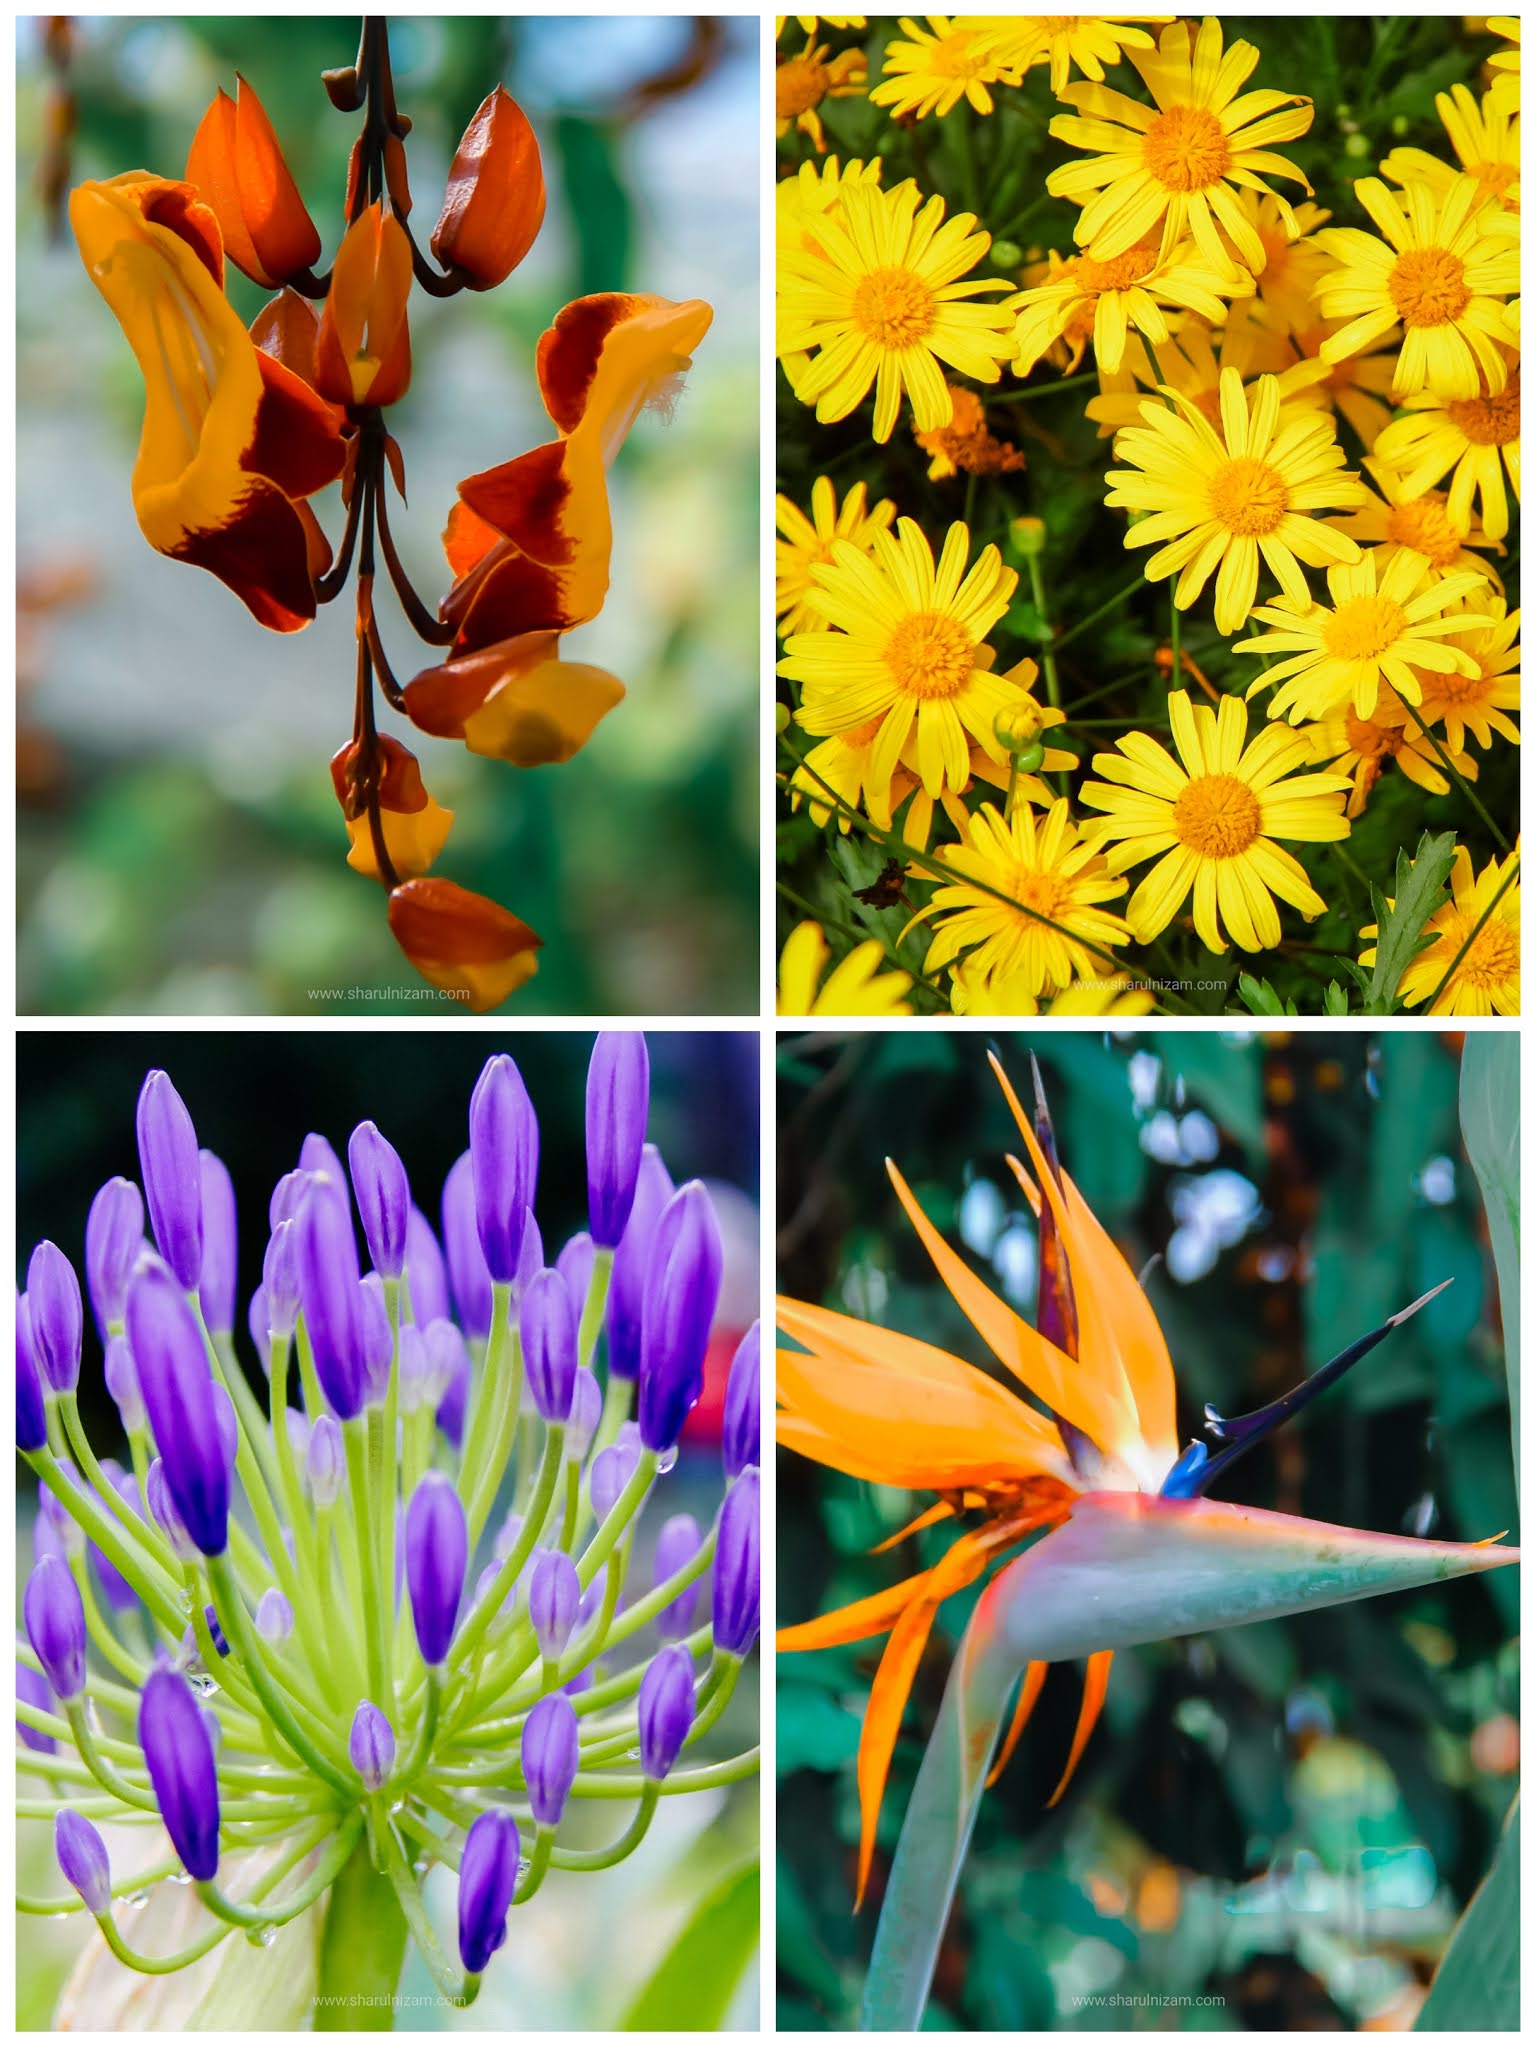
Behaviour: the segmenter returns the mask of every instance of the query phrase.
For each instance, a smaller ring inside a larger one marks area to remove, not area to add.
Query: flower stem
[[[609,1868],[624,1860],[639,1844],[647,1832],[655,1813],[661,1788],[656,1781],[646,1778],[640,1793],[637,1811],[623,1834],[605,1848],[590,1851],[556,1850],[552,1859],[558,1869],[592,1871]]]
[[[408,1927],[394,1882],[374,1869],[367,1841],[359,1838],[332,1885],[321,1937],[313,2025],[316,2031],[391,2031],[394,2023],[394,2005],[405,1954]]]

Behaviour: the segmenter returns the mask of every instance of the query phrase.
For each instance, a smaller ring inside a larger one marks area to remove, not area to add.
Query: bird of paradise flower
[[[1202,1498],[1232,1462],[1317,1397],[1442,1290],[1444,1282],[1347,1347],[1283,1398],[1246,1417],[1224,1418],[1206,1409],[1206,1436],[1178,1450],[1173,1369],[1153,1308],[1126,1261],[1061,1164],[1037,1065],[1033,1125],[995,1055],[988,1055],[1031,1159],[1008,1162],[1040,1226],[1037,1322],[1032,1328],[974,1274],[929,1221],[893,1161],[886,1171],[942,1281],[994,1356],[1038,1406],[1017,1397],[998,1379],[931,1345],[830,1310],[779,1297],[778,1328],[804,1349],[777,1351],[778,1440],[786,1447],[849,1475],[938,1497],[882,1550],[925,1528],[978,1515],[934,1566],[853,1605],[778,1633],[777,1648],[796,1652],[887,1636],[864,1719],[856,1769],[861,1812],[857,1903],[867,1887],[884,1788],[910,1687],[940,1606],[1033,1534],[1048,1533],[990,1580],[965,1633],[909,1807],[882,1909],[861,2023],[866,2029],[917,2028],[982,1792],[1004,1769],[1032,1713],[1051,1662],[1087,1656],[1083,1703],[1053,1806],[1071,1781],[1103,1706],[1116,1649],[1334,1604],[1514,1563],[1520,1554],[1494,1540],[1464,1545],[1391,1537]]]

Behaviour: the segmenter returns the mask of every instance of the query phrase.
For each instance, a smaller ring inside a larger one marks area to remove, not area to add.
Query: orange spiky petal
[[[954,1508],[948,1501],[938,1501],[899,1530],[871,1548],[868,1555],[883,1555],[909,1537],[950,1517],[956,1512]]]
[[[1114,1655],[1113,1650],[1092,1653],[1088,1660],[1083,1699],[1068,1760],[1061,1779],[1046,1806],[1053,1807],[1062,1797],[1074,1774],[1103,1706]]]
[[[1026,1669],[1014,1713],[996,1761],[986,1781],[988,1790],[997,1782],[1008,1764],[1039,1697],[1049,1667],[1046,1662],[1031,1662]]]

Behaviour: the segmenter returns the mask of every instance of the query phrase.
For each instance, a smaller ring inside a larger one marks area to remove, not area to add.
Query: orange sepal
[[[426,877],[405,882],[391,891],[388,916],[395,939],[422,977],[460,999],[477,1015],[496,1008],[537,972],[537,952],[543,941],[526,924],[492,901],[445,879]]]
[[[603,669],[558,660],[555,634],[536,631],[460,655],[419,674],[405,689],[406,711],[419,728],[441,736],[462,738],[470,751],[526,768],[567,762],[587,742],[599,721],[624,698],[624,686]]]
[[[379,778],[380,822],[387,854],[396,874],[404,880],[424,874],[432,865],[449,836],[454,814],[431,799],[423,784],[417,759],[398,740],[382,735],[376,740],[382,771]],[[331,775],[351,843],[347,864],[370,879],[383,880],[367,812],[367,796],[354,771],[359,747],[355,740],[340,748],[330,763]]]
[[[385,405],[398,401],[409,385],[411,365],[407,304],[412,278],[410,244],[397,219],[374,201],[348,229],[335,258],[316,348],[316,385],[323,395],[339,405]]]
[[[318,341],[319,319],[311,303],[286,286],[260,311],[249,330],[256,347],[314,391],[316,382],[315,358]],[[339,434],[346,424],[345,409],[316,395]]]
[[[1088,1659],[1083,1698],[1069,1756],[1060,1780],[1046,1806],[1054,1807],[1066,1791],[1089,1740],[1103,1706],[1114,1655],[1114,1651],[1102,1651],[1091,1654]]]
[[[487,290],[501,283],[524,258],[539,233],[545,213],[545,187],[537,139],[519,105],[498,85],[481,104],[463,135],[450,168],[443,207],[429,245],[443,267],[461,272],[472,289]]]
[[[1049,1667],[1046,1662],[1038,1661],[1027,1664],[1013,1716],[995,1762],[986,1781],[988,1789],[995,1784],[1006,1768],[1038,1701]]]
[[[256,283],[270,289],[311,268],[321,253],[321,241],[286,163],[270,121],[257,95],[243,78],[238,80],[236,102],[220,89],[203,117],[189,151],[186,174],[216,215],[229,259]]]

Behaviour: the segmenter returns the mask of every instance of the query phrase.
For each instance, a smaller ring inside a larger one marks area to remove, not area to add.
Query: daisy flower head
[[[881,159],[849,159],[844,165],[834,153],[817,162],[807,161],[777,183],[775,190],[776,210],[776,240],[781,252],[786,247],[817,249],[816,231],[823,217],[838,212],[844,184],[880,185],[883,167]]]
[[[959,26],[949,17],[927,17],[927,30],[909,17],[899,21],[903,38],[894,38],[885,49],[882,81],[870,91],[870,103],[891,108],[894,118],[945,117],[964,99],[978,115],[990,115],[995,105],[987,86],[1008,79],[1008,68],[980,50],[969,23]]]
[[[1378,436],[1373,451],[1378,461],[1398,474],[1406,494],[1417,495],[1434,487],[1450,474],[1446,507],[1453,524],[1471,523],[1474,500],[1479,504],[1483,528],[1492,540],[1503,540],[1510,527],[1505,475],[1518,502],[1520,491],[1520,371],[1518,359],[1511,353],[1504,357],[1505,376],[1496,392],[1485,387],[1473,398],[1447,401],[1427,392],[1407,399],[1403,417],[1391,421]]]
[[[826,150],[826,138],[819,111],[824,101],[862,94],[867,80],[867,63],[862,51],[849,50],[832,57],[825,46],[809,42],[803,51],[793,56],[780,58],[776,65],[776,136],[781,139],[793,129],[808,135],[818,154]]]
[[[793,17],[776,17],[775,39],[780,38],[788,21],[794,20],[808,39],[814,36],[818,26],[837,31],[865,28],[866,17],[797,16]]]
[[[1249,715],[1240,698],[1224,696],[1218,710],[1192,707],[1186,691],[1167,698],[1177,760],[1146,733],[1123,736],[1114,752],[1095,756],[1092,768],[1107,780],[1083,784],[1082,801],[1107,815],[1087,828],[1107,850],[1107,864],[1117,874],[1155,858],[1127,905],[1127,920],[1139,944],[1158,936],[1192,894],[1194,923],[1202,942],[1215,954],[1226,950],[1227,932],[1243,951],[1258,952],[1278,944],[1282,932],[1274,896],[1314,919],[1327,909],[1299,864],[1277,841],[1318,842],[1345,838],[1351,829],[1341,806],[1350,779],[1335,773],[1293,773],[1307,761],[1307,741],[1284,726],[1269,724],[1245,745]]]
[[[1337,773],[1349,775],[1352,786],[1344,815],[1352,821],[1361,816],[1380,777],[1393,762],[1416,785],[1435,797],[1447,794],[1450,786],[1432,747],[1417,725],[1411,732],[1403,721],[1404,709],[1392,692],[1384,692],[1371,719],[1361,719],[1351,706],[1304,729],[1310,762],[1330,764]],[[1469,781],[1477,779],[1477,764],[1469,754],[1445,748],[1453,768]]]
[[[1435,104],[1463,174],[1477,182],[1479,200],[1495,200],[1518,212],[1520,201],[1520,125],[1518,113],[1507,114],[1498,107],[1492,94],[1485,95],[1480,106],[1467,86],[1457,83],[1450,92],[1437,94]],[[1458,170],[1424,150],[1401,148],[1392,150],[1380,165],[1383,177],[1397,185],[1422,184],[1438,199],[1443,199],[1457,182]]]
[[[1451,898],[1429,920],[1423,930],[1430,941],[1405,968],[1395,993],[1408,1008],[1428,1006],[1429,1016],[1514,1016],[1520,1013],[1520,912],[1519,843],[1503,860],[1494,859],[1476,876],[1468,849],[1458,846],[1450,880]],[[1360,954],[1360,965],[1374,967],[1377,955],[1374,943]],[[1364,926],[1361,936],[1374,940],[1380,935],[1378,925]]]
[[[1118,63],[1127,50],[1152,50],[1155,41],[1148,29],[1173,21],[1173,17],[1142,15],[1131,17],[1066,17],[992,16],[969,19],[973,42],[1010,72],[1020,75],[1037,64],[1050,64],[1052,94],[1062,98],[1074,66],[1085,79],[1102,84],[1106,66]]]
[[[920,527],[903,517],[895,535],[877,534],[871,558],[846,541],[834,542],[832,562],[813,569],[811,603],[828,630],[792,636],[778,671],[804,686],[796,721],[814,735],[848,732],[878,718],[865,791],[872,805],[882,804],[903,751],[913,742],[917,772],[929,796],[963,790],[971,776],[970,751],[973,741],[995,760],[1006,758],[996,723],[1020,693],[1016,684],[992,672],[987,637],[1007,610],[1019,579],[989,544],[969,568],[970,532],[961,521],[950,525],[938,564]]]
[[[1472,399],[1484,388],[1497,394],[1503,387],[1507,366],[1498,344],[1519,342],[1503,301],[1519,288],[1519,251],[1495,225],[1495,210],[1480,203],[1477,181],[1460,174],[1442,199],[1417,182],[1398,196],[1376,177],[1355,181],[1356,196],[1381,232],[1378,237],[1352,227],[1321,229],[1318,239],[1335,264],[1314,289],[1322,314],[1346,323],[1323,343],[1320,353],[1327,362],[1363,350],[1401,323],[1403,336],[1393,388],[1399,398],[1427,390],[1447,399]]]
[[[1267,318],[1281,331],[1294,335],[1317,322],[1311,296],[1314,285],[1329,266],[1329,259],[1316,241],[1316,231],[1332,219],[1329,211],[1311,201],[1301,201],[1293,208],[1274,195],[1243,190],[1236,201],[1260,242],[1263,260],[1253,273],[1259,305]]]
[[[1170,241],[1190,234],[1213,267],[1230,265],[1229,245],[1255,273],[1264,267],[1264,245],[1238,201],[1240,189],[1273,196],[1289,229],[1290,211],[1261,174],[1286,177],[1312,191],[1300,169],[1269,146],[1304,134],[1313,121],[1311,100],[1275,91],[1239,92],[1260,59],[1258,48],[1240,40],[1224,51],[1221,23],[1211,16],[1198,26],[1180,21],[1164,29],[1156,50],[1128,52],[1155,102],[1151,108],[1099,84],[1068,85],[1059,96],[1078,110],[1050,122],[1050,135],[1093,154],[1049,173],[1047,192],[1083,204],[1074,237],[1093,257],[1107,261],[1148,238],[1161,225]]]
[[[1443,642],[1458,630],[1458,617],[1449,610],[1474,592],[1487,592],[1486,577],[1471,571],[1438,576],[1414,550],[1398,549],[1384,560],[1387,550],[1366,552],[1357,562],[1328,568],[1329,603],[1296,602],[1288,596],[1257,610],[1254,617],[1276,630],[1235,644],[1234,651],[1278,659],[1248,688],[1248,697],[1278,684],[1269,706],[1269,717],[1297,722],[1324,718],[1350,705],[1365,720],[1373,716],[1381,690],[1391,688],[1408,704],[1418,704],[1423,690],[1419,672],[1472,674],[1476,667],[1471,655]],[[1482,613],[1474,615],[1477,628],[1494,622]]]
[[[1174,603],[1182,610],[1193,604],[1215,572],[1215,622],[1224,635],[1240,631],[1255,603],[1261,556],[1286,593],[1304,604],[1309,594],[1302,564],[1315,568],[1357,560],[1358,544],[1315,514],[1359,505],[1365,494],[1356,476],[1346,471],[1331,417],[1282,407],[1279,380],[1263,375],[1248,395],[1235,367],[1220,373],[1220,430],[1185,396],[1172,391],[1177,411],[1151,400],[1141,404],[1142,425],[1122,430],[1115,443],[1116,458],[1130,467],[1109,471],[1106,504],[1146,515],[1131,525],[1126,546],[1158,546],[1144,571],[1149,582],[1178,574]]]
[[[1014,373],[1024,378],[1055,343],[1065,340],[1069,351],[1067,374],[1076,371],[1090,337],[1099,369],[1112,373],[1121,368],[1128,332],[1132,327],[1157,346],[1169,341],[1171,329],[1161,307],[1174,305],[1218,324],[1226,317],[1226,300],[1253,294],[1253,282],[1246,271],[1225,266],[1218,269],[1188,240],[1168,251],[1153,237],[1106,262],[1082,253],[1063,260],[1052,253],[1050,274],[1045,282],[1026,290],[1012,303],[1016,312]]]
[[[1300,402],[1330,409],[1349,425],[1363,449],[1372,450],[1393,416],[1392,386],[1397,373],[1399,330],[1393,329],[1383,341],[1362,352],[1346,355],[1333,362],[1324,362],[1320,353],[1324,342],[1342,327],[1342,322],[1316,320],[1315,311],[1312,326],[1298,330],[1293,340],[1303,359],[1320,361],[1326,374],[1298,395]]]
[[[1474,573],[1492,584],[1498,581],[1492,568],[1475,549],[1503,554],[1504,548],[1468,519],[1465,523],[1452,519],[1446,496],[1437,490],[1409,495],[1397,473],[1374,457],[1368,457],[1363,466],[1370,480],[1367,502],[1337,524],[1364,546],[1409,551],[1437,573],[1446,574],[1454,570]]]
[[[850,731],[831,735],[809,750],[789,780],[791,806],[797,810],[803,800],[815,825],[822,826],[835,815],[841,833],[847,835],[853,822],[846,812],[864,809],[878,828],[889,830],[895,809],[918,787],[916,776],[899,767],[886,786],[871,795],[866,786],[870,778],[872,749],[882,722],[878,717]],[[846,809],[838,810],[831,799],[836,797]]]
[[[1026,458],[1013,444],[992,434],[987,422],[985,410],[979,397],[965,386],[949,386],[953,411],[948,425],[928,431],[913,429],[917,443],[931,458],[928,471],[930,480],[943,480],[962,472],[975,475],[992,475],[1023,471]]]
[[[1127,884],[1110,870],[1096,848],[1069,819],[1067,800],[1058,798],[1042,816],[1027,803],[1015,802],[1010,818],[988,803],[974,812],[961,844],[943,849],[946,867],[966,879],[944,881],[916,921],[936,919],[924,970],[933,975],[963,959],[971,996],[1002,983],[1034,1000],[1065,988],[1075,977],[1088,976],[1107,965],[1106,949],[1125,941],[1129,933],[1123,918],[1100,907],[1125,895]]]
[[[1450,621],[1456,630],[1448,645],[1475,665],[1475,674],[1461,668],[1449,671],[1422,671],[1419,677],[1423,692],[1415,709],[1415,725],[1444,727],[1446,749],[1459,752],[1470,739],[1483,749],[1490,748],[1496,736],[1518,745],[1520,731],[1508,714],[1520,707],[1520,609],[1509,610],[1505,598],[1480,589]]]
[[[875,533],[888,530],[895,515],[895,502],[885,498],[869,508],[866,484],[861,480],[852,485],[839,506],[833,481],[823,475],[813,482],[809,517],[782,494],[775,496],[777,539],[775,544],[776,609],[781,637],[818,627],[822,621],[806,603],[813,567],[830,561],[833,542],[842,538],[866,553],[872,549]]]
[[[1327,375],[1325,365],[1298,357],[1295,344],[1279,330],[1254,317],[1251,300],[1239,300],[1219,327],[1197,318],[1186,318],[1154,357],[1136,336],[1128,336],[1120,373],[1101,372],[1099,393],[1086,404],[1086,414],[1100,423],[1101,434],[1141,423],[1141,397],[1170,389],[1195,405],[1218,434],[1222,431],[1221,380],[1224,370],[1235,369],[1245,389],[1261,374],[1276,377],[1283,415],[1291,401],[1313,403],[1312,391]]]
[[[781,249],[779,261],[779,352],[819,351],[797,382],[797,394],[823,424],[846,418],[875,387],[874,439],[885,443],[894,430],[904,397],[910,400],[914,421],[924,432],[948,424],[953,411],[941,364],[978,383],[997,382],[1000,363],[1012,353],[1011,317],[1002,305],[962,303],[991,292],[1013,290],[1008,280],[967,278],[991,244],[968,212],[945,221],[945,201],[937,194],[924,202],[910,179],[889,193],[865,182],[842,185],[838,219],[824,216],[817,230],[817,249]]]
[[[870,939],[855,946],[830,974],[825,974],[830,951],[822,928],[811,919],[798,924],[785,942],[780,958],[776,1006],[778,1016],[835,1016],[904,1017],[914,1014],[907,998],[912,986],[911,976],[901,970],[880,971],[886,957],[878,939]]]
[[[1486,25],[1489,32],[1512,44],[1512,48],[1495,51],[1487,60],[1492,76],[1490,94],[1497,108],[1509,115],[1518,115],[1520,110],[1521,21],[1519,17],[1488,17]]]

